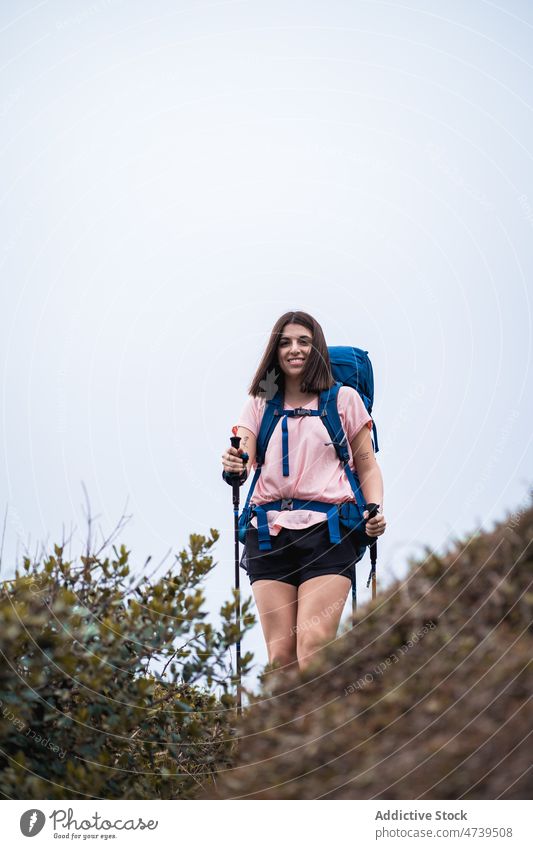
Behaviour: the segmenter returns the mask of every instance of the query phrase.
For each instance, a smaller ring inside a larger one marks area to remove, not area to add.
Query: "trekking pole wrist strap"
[[[243,485],[248,477],[248,472],[245,468],[240,474],[236,473],[229,473],[224,470],[222,472],[222,477],[229,485],[233,486],[238,481],[239,486]]]

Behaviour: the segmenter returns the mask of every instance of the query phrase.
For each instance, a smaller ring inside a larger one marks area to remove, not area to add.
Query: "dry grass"
[[[217,798],[345,799],[368,798],[404,799],[529,798],[533,791],[531,763],[532,627],[532,566],[533,510],[530,505],[503,520],[492,530],[452,544],[441,558],[427,550],[424,560],[412,564],[406,580],[395,584],[360,612],[358,626],[339,637],[304,676],[295,672],[269,694],[260,694],[247,711],[239,731],[239,753],[234,768],[217,776]]]

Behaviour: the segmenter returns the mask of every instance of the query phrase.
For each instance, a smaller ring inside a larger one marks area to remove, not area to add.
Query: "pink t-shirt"
[[[283,477],[282,456],[282,434],[281,417],[275,427],[268,445],[264,462],[250,504],[263,504],[283,498],[295,498],[320,501],[335,504],[355,500],[352,489],[333,445],[324,445],[332,440],[319,416],[287,417],[289,476]],[[372,427],[372,421],[358,392],[350,386],[340,386],[338,394],[338,410],[342,424],[350,444],[363,426]],[[266,511],[271,535],[277,535],[282,527],[299,530],[327,520],[327,514],[316,511],[296,509],[280,511]],[[248,428],[257,438],[265,405],[265,399],[250,396],[243,407],[238,422],[239,426]],[[302,407],[318,410],[318,395]],[[354,471],[352,451],[348,444],[350,468]],[[257,518],[253,516],[250,523],[257,528]],[[295,409],[288,404],[284,409]]]

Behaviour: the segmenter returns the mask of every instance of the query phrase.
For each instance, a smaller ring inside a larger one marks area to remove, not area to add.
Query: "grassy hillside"
[[[341,635],[303,676],[296,672],[253,701],[239,731],[238,757],[234,768],[216,776],[217,798],[347,799],[362,798],[408,799],[527,798],[533,794],[533,772],[531,768],[533,616],[532,563],[533,513],[530,502],[489,531],[452,544],[440,558],[428,550],[422,561],[411,564],[409,574],[360,611],[356,628]]]

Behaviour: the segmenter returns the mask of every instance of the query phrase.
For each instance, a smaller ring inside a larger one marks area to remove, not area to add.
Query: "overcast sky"
[[[369,351],[375,371],[375,407],[388,529],[378,546],[381,582],[404,573],[408,557],[501,518],[524,503],[531,480],[531,276],[533,265],[532,65],[533,9],[526,1],[486,2],[292,0],[233,2],[70,2],[4,2],[0,5],[1,235],[0,239],[1,507],[8,512],[2,573],[12,574],[17,552],[77,528],[72,549],[79,550],[85,537],[83,482],[102,532],[109,533],[124,509],[133,516],[122,535],[138,570],[150,553],[155,563],[186,545],[189,533],[221,532],[207,595],[212,611],[230,594],[233,577],[231,489],[221,481],[221,458],[274,321],[288,309],[306,309],[322,324],[329,345],[355,345]],[[247,641],[261,666],[267,658],[259,624]],[[366,599],[367,557],[360,576],[360,599]]]

